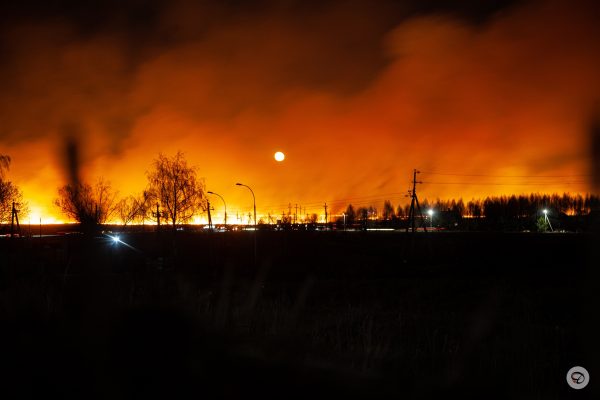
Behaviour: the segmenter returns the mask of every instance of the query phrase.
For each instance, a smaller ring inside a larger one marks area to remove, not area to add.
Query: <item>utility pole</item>
[[[225,199],[219,194],[211,191],[206,192],[209,194],[211,194],[217,196],[223,201],[224,207],[224,227],[226,230],[227,222],[227,211]]]
[[[413,185],[412,190],[409,190],[409,194],[411,198],[411,205],[410,207],[408,225],[406,229],[407,232],[411,229],[413,233],[416,232],[416,211],[418,210],[419,215],[421,218],[421,223],[424,221],[420,206],[417,195],[416,188],[416,184],[422,184],[422,182],[416,180],[416,176],[421,172],[414,169],[413,174],[413,179],[412,183]],[[426,233],[427,232],[426,225],[422,225]]]
[[[327,212],[328,208],[327,203],[324,204],[325,218],[325,226],[327,226],[328,220],[328,210]]]
[[[297,220],[298,214],[298,205],[296,202],[295,207],[294,223],[296,224],[299,221]]]
[[[209,199],[207,197],[207,205],[208,223],[209,228],[211,231],[213,227],[212,223],[211,212],[211,207]]]
[[[18,218],[18,211],[16,208],[14,200],[12,203],[11,222],[11,227],[10,231],[11,233],[11,237],[13,237],[15,233],[14,230],[14,226],[16,221],[16,225],[19,235],[21,234],[19,221]]]
[[[157,218],[157,233],[160,229],[160,218],[159,203],[156,203],[156,211],[157,212],[153,213],[153,216]]]

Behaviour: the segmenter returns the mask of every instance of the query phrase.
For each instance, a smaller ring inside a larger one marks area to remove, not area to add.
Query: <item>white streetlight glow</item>
[[[550,228],[550,231],[553,232],[553,230],[552,226],[548,217],[548,211],[547,209],[543,209],[542,211],[544,215],[544,219],[546,223],[547,223]]]

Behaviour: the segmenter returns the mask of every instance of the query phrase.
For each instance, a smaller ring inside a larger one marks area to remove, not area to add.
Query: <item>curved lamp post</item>
[[[209,194],[211,194],[217,196],[223,201],[224,205],[224,225],[228,224],[227,223],[227,218],[226,203],[223,197],[217,193],[210,191],[206,192]]]
[[[247,185],[240,183],[236,183],[237,186],[242,186],[248,188],[252,194],[253,198],[254,219],[254,227],[256,230],[257,225],[256,212],[256,205],[255,196],[253,190]]]

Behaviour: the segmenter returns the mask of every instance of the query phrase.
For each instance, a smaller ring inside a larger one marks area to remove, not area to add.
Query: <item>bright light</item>
[[[283,152],[279,151],[277,151],[274,155],[275,160],[279,162],[282,162],[285,158],[285,154]]]
[[[30,205],[30,209],[29,216],[30,224],[36,225],[40,223],[44,225],[49,224],[62,224],[67,222],[60,219],[54,218],[46,208],[40,206]]]
[[[548,214],[548,210],[546,209],[544,209],[543,212],[544,214]]]
[[[429,209],[428,212],[429,216],[432,216],[434,212],[432,209]]]
[[[120,243],[121,242],[119,236],[113,236],[112,239],[115,244],[118,243]]]

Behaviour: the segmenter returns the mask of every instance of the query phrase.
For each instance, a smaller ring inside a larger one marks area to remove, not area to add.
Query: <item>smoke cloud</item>
[[[401,203],[414,167],[422,171],[421,197],[470,197],[506,193],[567,191],[580,192],[591,190],[587,176],[591,167],[589,125],[600,95],[600,32],[598,7],[592,2],[536,1],[512,4],[474,16],[434,7],[424,10],[409,4],[331,1],[313,8],[293,1],[281,6],[266,1],[243,5],[232,2],[220,6],[182,2],[158,3],[121,13],[106,11],[104,24],[86,15],[61,17],[48,13],[16,19],[0,28],[0,153],[12,155],[10,178],[23,188],[34,213],[59,217],[51,204],[57,188],[70,178],[63,159],[65,139],[64,125],[79,125],[79,153],[83,178],[105,177],[124,195],[142,190],[146,183],[145,171],[159,152],[174,154],[180,148],[206,179],[208,189],[224,195],[233,211],[246,212],[251,208],[250,195],[234,185],[237,180],[253,187],[260,212],[280,214],[288,203],[306,205],[309,212],[321,212],[324,201],[332,202],[334,212],[352,200],[359,203],[371,195],[376,206],[387,198]],[[285,162],[276,164],[272,154],[279,149],[287,154]]]

